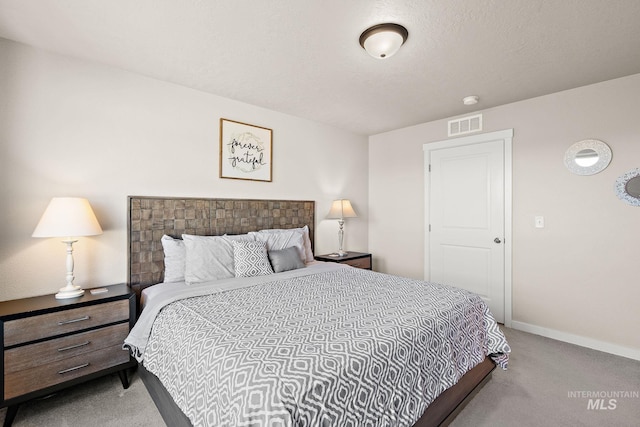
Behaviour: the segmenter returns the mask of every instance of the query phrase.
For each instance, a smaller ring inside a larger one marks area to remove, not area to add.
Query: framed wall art
[[[220,178],[240,179],[272,182],[272,130],[267,128],[222,118],[220,118]]]

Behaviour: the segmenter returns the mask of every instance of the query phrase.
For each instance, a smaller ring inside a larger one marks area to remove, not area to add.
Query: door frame
[[[432,142],[423,144],[424,158],[424,213],[425,217],[424,278],[428,281],[430,277],[430,234],[429,230],[430,218],[430,179],[429,164],[431,151],[481,143],[502,139],[504,143],[504,256],[504,302],[505,326],[511,327],[512,321],[512,194],[512,151],[513,129],[492,132]]]

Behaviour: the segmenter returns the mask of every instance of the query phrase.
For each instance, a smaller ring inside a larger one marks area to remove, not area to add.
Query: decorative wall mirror
[[[640,206],[640,168],[628,172],[618,178],[615,185],[615,190],[618,197],[625,202],[633,206]]]
[[[612,157],[612,153],[610,147],[605,143],[599,140],[591,139],[587,139],[573,144],[566,152],[564,162],[569,171],[579,175],[592,175],[600,172],[608,166]]]

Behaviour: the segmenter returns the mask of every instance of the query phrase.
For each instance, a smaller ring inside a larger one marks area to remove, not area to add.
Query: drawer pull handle
[[[63,321],[59,321],[58,324],[59,326],[63,326],[64,325],[78,322],[88,320],[91,318],[88,316],[83,316],[83,317],[75,319]]]
[[[70,346],[57,349],[58,352],[61,352],[70,350],[85,346],[89,345],[91,341],[87,341],[82,343]]]
[[[58,374],[64,374],[73,371],[84,368],[89,366],[89,363],[85,363],[81,365],[80,365],[70,368],[64,370],[58,371]]]

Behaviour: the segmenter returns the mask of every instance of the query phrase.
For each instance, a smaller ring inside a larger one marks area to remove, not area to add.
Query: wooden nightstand
[[[351,266],[364,269],[372,270],[372,255],[369,253],[351,252],[347,252],[347,255],[343,256],[339,256],[336,254],[319,255],[314,257],[316,260],[326,262],[333,262],[351,265]]]
[[[135,296],[125,283],[106,287],[109,291],[93,295],[87,289],[82,297],[58,300],[52,295],[0,302],[0,336],[2,341],[4,357],[1,366],[1,407],[8,406],[4,426],[10,426],[21,403],[111,373],[118,372],[124,388],[129,386],[126,369],[136,366],[136,362],[127,351],[122,349],[123,342],[135,322],[136,309]]]

